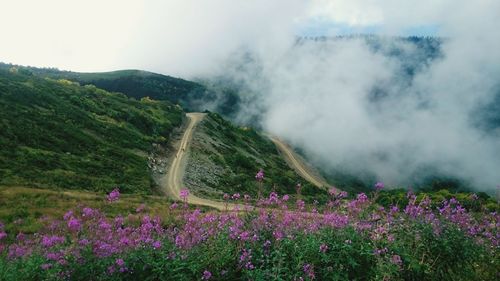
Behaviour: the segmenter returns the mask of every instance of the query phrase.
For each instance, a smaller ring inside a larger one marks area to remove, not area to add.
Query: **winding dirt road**
[[[290,166],[296,170],[298,174],[306,180],[313,184],[319,188],[326,188],[330,185],[321,177],[312,172],[308,166],[303,162],[289,146],[278,138],[270,135],[270,138],[277,147],[282,153],[286,159]]]
[[[175,156],[171,163],[168,173],[160,179],[160,183],[166,194],[170,197],[176,200],[182,200],[180,197],[180,191],[185,188],[183,184],[183,179],[187,162],[187,154],[191,140],[193,135],[193,131],[198,123],[205,117],[206,113],[186,113],[187,117],[189,118],[189,122],[183,135],[178,145],[179,146]],[[284,143],[275,137],[271,137],[271,139],[283,153],[285,157],[289,160],[288,162],[299,172],[302,177],[320,188],[328,186],[328,184],[323,180],[314,175],[301,160],[297,158],[292,150]],[[237,205],[231,204],[227,204],[223,202],[202,198],[189,194],[187,199],[188,203],[198,205],[211,207],[220,210],[234,210]],[[242,207],[240,204],[240,210]]]
[[[182,200],[180,197],[180,191],[185,188],[183,185],[183,178],[186,166],[187,153],[193,134],[193,130],[200,121],[207,115],[203,113],[186,113],[187,117],[189,118],[189,122],[181,140],[176,154],[166,175],[161,179],[161,183],[167,195],[176,200]],[[207,199],[201,198],[191,194],[190,193],[187,199],[188,203],[198,205],[206,206],[225,211],[226,207],[225,203]],[[228,210],[234,208],[234,206],[228,206]]]

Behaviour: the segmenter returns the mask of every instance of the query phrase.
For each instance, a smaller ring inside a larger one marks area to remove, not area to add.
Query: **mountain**
[[[155,180],[164,174],[173,155],[172,148],[180,134],[184,113],[181,107],[166,100],[187,95],[202,87],[193,82],[142,71],[128,70],[103,73],[82,73],[0,64],[0,129],[3,133],[0,137],[0,186],[27,186],[45,188],[77,189],[95,191],[109,191],[118,185],[124,193],[156,193],[160,184]],[[220,198],[223,192],[256,194],[255,173],[262,168],[266,175],[264,182],[266,195],[273,189],[281,194],[293,194],[297,183],[302,182],[305,199],[324,199],[326,192],[304,181],[283,159],[269,138],[248,127],[239,127],[224,119],[219,114],[210,113],[195,131],[185,179],[186,185],[195,192],[203,196]],[[96,87],[94,83],[113,91],[123,90],[129,94],[107,91]],[[161,156],[167,160],[160,162],[154,162]],[[149,97],[164,99],[156,100]]]
[[[15,185],[57,188],[75,188],[96,191],[107,191],[118,185],[123,192],[152,193],[153,182],[148,169],[148,154],[151,150],[153,143],[166,144],[169,140],[169,136],[175,128],[181,124],[183,116],[183,109],[166,101],[157,101],[146,98],[139,100],[133,99],[119,93],[111,93],[91,85],[82,86],[71,81],[37,77],[27,70],[14,67],[6,69],[5,65],[0,70],[0,176],[0,185]]]
[[[0,64],[0,68],[7,69],[14,67],[18,68],[22,72],[43,78],[64,79],[78,83],[82,85],[92,85],[110,92],[119,92],[124,94],[129,97],[139,99],[146,97],[156,100],[168,101],[175,104],[178,104],[188,111],[202,111],[206,109],[214,109],[206,106],[208,104],[216,98],[215,93],[204,86],[198,83],[174,77],[141,70],[122,70],[107,72],[100,72],[90,73],[66,71],[59,70],[55,68],[41,68],[4,64]]]

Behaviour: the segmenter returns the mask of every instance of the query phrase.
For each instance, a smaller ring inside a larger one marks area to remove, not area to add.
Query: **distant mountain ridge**
[[[20,65],[0,62],[0,70],[9,71],[14,70],[19,74],[44,78],[49,78],[57,80],[63,79],[77,83],[81,85],[92,85],[110,92],[118,92],[132,98],[139,99],[146,97],[156,100],[168,101],[175,104],[179,104],[189,111],[201,111],[200,107],[191,109],[189,105],[194,103],[201,104],[210,97],[213,93],[202,84],[184,79],[143,70],[131,69],[120,70],[105,72],[77,72],[64,70],[60,70],[56,68],[44,68]]]

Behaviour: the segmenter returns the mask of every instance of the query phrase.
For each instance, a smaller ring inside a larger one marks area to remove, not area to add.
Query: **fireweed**
[[[372,197],[362,193],[351,200],[346,199],[347,194],[331,189],[329,202],[321,206],[317,204],[308,205],[300,199],[294,200],[288,195],[281,196],[274,192],[256,203],[260,208],[247,208],[249,197],[237,193],[224,196],[225,201],[243,205],[238,212],[203,212],[198,209],[189,209],[187,205],[170,207],[172,219],[166,225],[157,218],[143,213],[145,206],[141,205],[130,214],[111,218],[98,210],[86,207],[68,211],[61,220],[45,221],[45,227],[38,233],[30,235],[7,233],[0,222],[0,280],[314,280],[495,280],[499,266],[499,215],[495,213],[470,213],[455,199],[445,200],[436,208],[429,198],[418,201],[413,193],[408,193],[408,204],[402,208],[395,206],[385,208],[373,202],[383,184],[378,182]],[[119,200],[119,193],[116,189],[106,197],[110,203]],[[189,193],[184,189],[181,194],[184,202]]]

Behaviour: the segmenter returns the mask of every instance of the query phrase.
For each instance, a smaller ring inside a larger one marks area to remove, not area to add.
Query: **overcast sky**
[[[0,0],[0,32],[2,40],[0,46],[0,61],[36,66],[49,66],[78,71],[103,71],[124,68],[139,68],[173,75],[190,76],[211,71],[211,67],[235,49],[243,45],[254,45],[260,48],[276,48],[297,36],[336,35],[354,33],[374,33],[408,35],[438,35],[442,32],[440,16],[448,12],[461,1],[447,0],[311,0],[251,0],[165,0],[161,1],[99,0]]]

